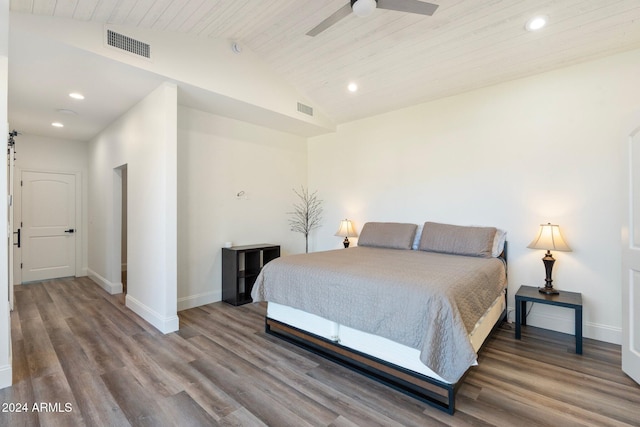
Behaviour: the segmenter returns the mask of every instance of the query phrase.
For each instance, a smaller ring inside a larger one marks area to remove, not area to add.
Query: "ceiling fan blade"
[[[440,5],[414,0],[378,0],[377,8],[383,9],[427,15],[432,16]]]
[[[324,20],[319,24],[308,32],[306,35],[313,37],[325,30],[353,12],[350,3],[347,3],[346,5],[339,9],[333,14]]]

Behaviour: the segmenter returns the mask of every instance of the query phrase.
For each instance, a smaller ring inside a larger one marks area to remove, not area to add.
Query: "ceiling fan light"
[[[376,9],[377,5],[377,0],[357,0],[352,3],[352,7],[354,14],[360,17],[364,17],[369,15]]]

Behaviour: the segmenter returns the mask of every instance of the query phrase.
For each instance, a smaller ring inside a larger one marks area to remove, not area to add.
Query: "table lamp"
[[[338,230],[335,234],[335,236],[343,237],[345,238],[343,242],[344,248],[348,248],[350,244],[348,237],[357,237],[358,235],[353,226],[350,220],[346,219],[340,221],[340,225]]]
[[[559,294],[559,292],[553,288],[552,281],[552,270],[555,260],[551,254],[551,250],[571,252],[571,250],[564,240],[560,232],[559,226],[550,223],[546,224],[541,224],[539,232],[537,236],[527,247],[533,249],[542,249],[547,251],[544,258],[542,258],[546,272],[545,286],[538,288],[539,292],[549,295]]]

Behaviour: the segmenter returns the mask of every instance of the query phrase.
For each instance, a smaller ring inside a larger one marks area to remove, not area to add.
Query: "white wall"
[[[421,224],[426,220],[465,225],[493,225],[508,231],[510,306],[519,285],[539,286],[544,283],[543,252],[525,248],[535,236],[539,224],[549,222],[559,224],[573,253],[555,252],[554,285],[561,290],[583,292],[585,336],[619,343],[621,326],[620,223],[622,201],[621,186],[623,159],[622,120],[640,106],[640,86],[632,84],[640,73],[640,50],[603,59],[338,126],[338,132],[309,139],[309,184],[327,198],[325,226],[319,232],[316,249],[339,248],[341,239],[333,236],[341,217],[353,219],[359,230],[365,221],[397,221]],[[573,333],[573,310],[537,305],[531,311],[530,324]],[[345,162],[337,163],[338,153],[343,153]]]
[[[177,88],[174,84],[164,83],[123,116],[98,135],[89,145],[89,243],[88,272],[91,277],[111,292],[117,292],[120,281],[121,255],[120,246],[121,196],[121,179],[115,169],[127,164],[128,202],[127,222],[128,236],[127,294],[126,305],[165,334],[178,329],[178,320],[176,312],[177,243]]]
[[[79,173],[81,180],[81,192],[80,196],[82,217],[77,221],[77,238],[80,239],[81,252],[78,257],[80,262],[76,270],[80,272],[80,276],[87,275],[87,258],[88,238],[87,227],[88,195],[87,191],[88,187],[88,143],[83,141],[72,141],[45,137],[27,134],[22,134],[16,137],[16,182],[20,181],[20,173],[27,170],[32,171],[59,172]],[[18,224],[21,220],[20,190],[17,186],[15,191],[14,222]],[[14,283],[20,283],[20,271],[18,267],[14,271]],[[20,249],[16,249],[14,253],[16,254],[15,264],[19,265],[20,261],[19,254]]]
[[[221,300],[221,249],[228,240],[237,245],[260,243],[280,244],[282,254],[304,252],[304,239],[301,234],[290,232],[286,212],[291,211],[295,196],[292,190],[306,184],[307,163],[306,140],[301,137],[180,106],[178,113],[178,310]],[[243,190],[245,197],[236,197]]]
[[[8,275],[7,262],[2,261],[0,265],[0,307],[0,389],[12,385],[10,318],[8,299]],[[9,0],[0,0],[0,134],[7,138],[8,132],[7,98],[8,88],[8,38],[9,16]],[[0,199],[7,200],[7,177],[6,162],[0,162],[0,185],[2,197]],[[0,245],[0,260],[8,260],[7,245],[7,235],[2,233],[4,244]],[[0,212],[0,224],[7,224],[7,209],[2,208]]]

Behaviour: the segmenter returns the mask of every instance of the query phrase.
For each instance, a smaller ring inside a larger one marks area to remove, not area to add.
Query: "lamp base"
[[[552,269],[555,261],[549,249],[547,251],[544,258],[542,259],[544,264],[546,273],[545,286],[538,288],[539,292],[544,294],[551,295],[556,295],[560,293],[553,288],[552,281],[553,283],[552,276]]]
[[[343,242],[344,248],[348,248],[350,244],[350,240],[349,242],[348,237],[345,237],[344,241]]]
[[[546,287],[539,287],[538,290],[541,293],[549,295],[555,295],[559,294],[559,291],[552,287],[548,287],[544,286]]]

